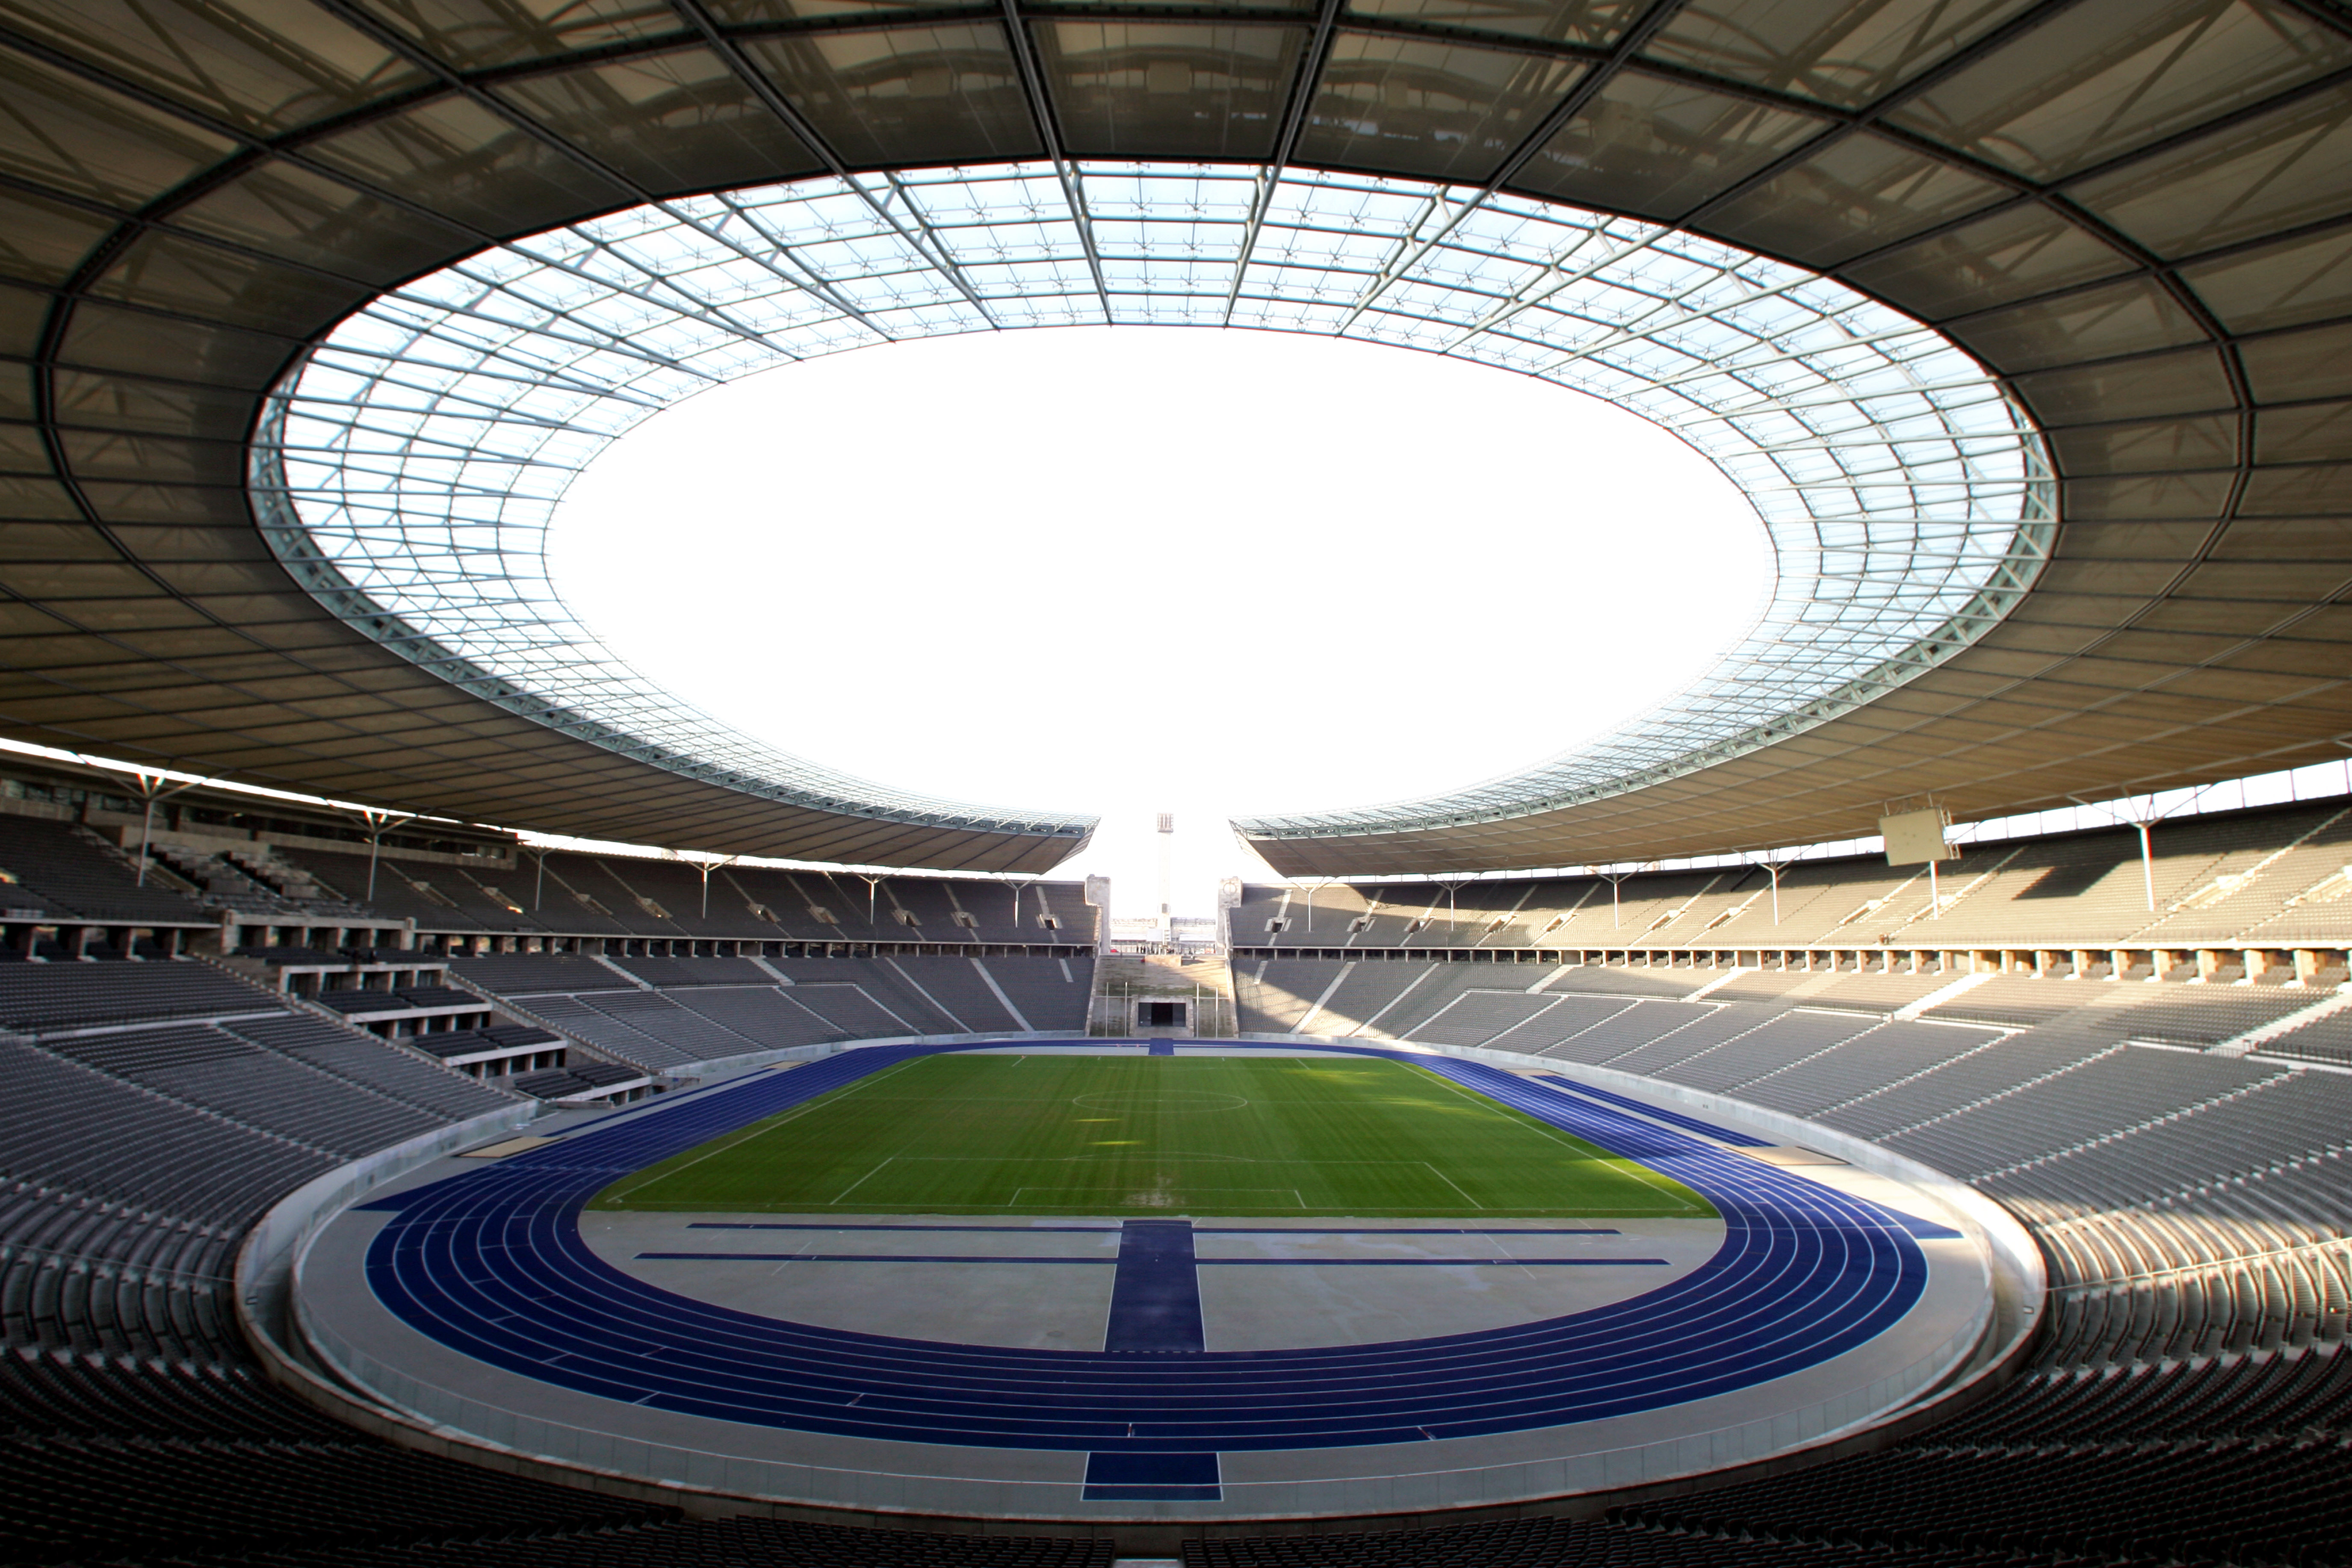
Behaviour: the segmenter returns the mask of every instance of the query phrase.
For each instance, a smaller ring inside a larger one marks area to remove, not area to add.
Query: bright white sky
[[[1267,874],[1223,826],[1232,815],[1358,805],[1450,789],[1536,763],[1649,707],[1696,676],[1753,622],[1771,583],[1771,551],[1752,509],[1718,471],[1654,425],[1596,401],[1490,367],[1361,342],[1271,332],[1127,327],[981,333],[864,350],[772,371],[701,395],[638,426],[585,470],[559,510],[549,548],[558,587],[584,622],[643,673],[742,731],[838,770],[954,799],[1101,814],[1094,847],[1055,875],[1109,874],[1122,915],[1157,908],[1156,812],[1178,815],[1177,911],[1212,913],[1217,877]]]

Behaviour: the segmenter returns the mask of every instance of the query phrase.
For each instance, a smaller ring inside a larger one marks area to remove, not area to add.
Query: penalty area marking
[[[839,1103],[923,1058],[910,1058],[880,1070],[869,1078],[818,1097],[717,1141],[702,1153],[675,1168],[646,1173],[642,1180],[625,1186],[610,1189],[602,1201],[615,1205],[643,1187],[688,1170],[704,1161],[764,1136],[771,1131],[807,1114],[823,1103]]]
[[[1483,1210],[1487,1206],[1480,1203],[1431,1162],[1417,1162],[1446,1185],[1460,1194],[1472,1208]]]

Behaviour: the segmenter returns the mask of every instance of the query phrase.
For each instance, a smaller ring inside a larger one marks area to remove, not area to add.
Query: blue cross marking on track
[[[1111,1353],[1202,1352],[1205,1346],[1192,1230],[1188,1220],[1133,1220],[1124,1224],[1103,1349]]]

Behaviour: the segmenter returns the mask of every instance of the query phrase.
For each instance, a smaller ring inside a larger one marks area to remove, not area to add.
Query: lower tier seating
[[[1888,1018],[1948,982],[1880,975],[1709,975],[1707,972],[1271,959],[1235,966],[1243,1029],[1475,1045],[1654,1075],[1822,1121],[1973,1179],[2026,1221],[2049,1257],[2053,1298],[2028,1369],[1990,1401],[1880,1453],[1614,1511],[1595,1521],[1525,1520],[1415,1531],[1213,1541],[1187,1545],[1188,1568],[1354,1568],[1369,1564],[2352,1563],[2352,1076],[2304,1068],[2288,1051],[2244,1056],[2202,1052],[2314,999],[2221,985],[2095,985],[2008,978],[1976,985],[1916,1020]]]
[[[2278,1060],[2137,1046],[2074,1002],[2032,1026],[1888,1019],[1764,986],[1721,1005],[1572,973],[1514,988],[1487,965],[1391,963],[1350,1025],[1370,1040],[1415,1029],[1520,1037],[1552,1018],[1551,1059],[1605,1059],[1794,1110],[1901,1147],[1925,1143],[2022,1217],[2049,1256],[2053,1293],[2028,1366],[1991,1398],[1877,1452],[1569,1521],[1539,1517],[1415,1530],[1190,1542],[1187,1568],[1567,1568],[1585,1564],[1905,1568],[2352,1564],[2352,1079]],[[1108,1568],[1107,1544],[1069,1539],[937,1535],[749,1520],[710,1521],[403,1452],[336,1426],[262,1382],[235,1325],[226,1274],[245,1226],[275,1195],[418,1112],[461,1113],[425,1089],[506,1100],[394,1047],[304,1016],[0,1044],[0,1089],[18,1113],[0,1123],[0,1457],[15,1483],[0,1500],[0,1563],[399,1564],[411,1568],[714,1568],[774,1563],[825,1568]],[[673,1006],[740,1039],[787,998],[815,1031],[928,1032],[971,997],[969,962],[777,961],[791,987],[717,984],[562,994],[616,1025]],[[254,1100],[234,1069],[239,1039],[312,1064],[298,1083],[364,1089]],[[1360,978],[1297,963],[1291,1005],[1257,992],[1245,1006],[1299,1024]],[[1065,982],[1045,959],[1004,993],[1022,1010]]]

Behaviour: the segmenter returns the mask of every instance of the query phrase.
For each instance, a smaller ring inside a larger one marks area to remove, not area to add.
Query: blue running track
[[[778,1427],[889,1440],[1024,1448],[1175,1454],[1377,1444],[1509,1432],[1642,1412],[1742,1389],[1812,1367],[1865,1343],[1901,1320],[1923,1294],[1928,1268],[1906,1216],[1621,1111],[1474,1062],[1363,1047],[1332,1050],[1407,1061],[1696,1188],[1720,1211],[1727,1229],[1719,1252],[1692,1273],[1643,1295],[1566,1317],[1419,1341],[1302,1350],[1201,1352],[1197,1325],[1164,1321],[1149,1354],[998,1348],[877,1336],[761,1317],[677,1296],[628,1276],[591,1251],[576,1226],[583,1205],[612,1182],[690,1147],[912,1058],[958,1047],[877,1047],[850,1050],[789,1072],[764,1073],[647,1114],[612,1119],[537,1149],[362,1206],[390,1214],[368,1252],[367,1277],[380,1301],[417,1332],[484,1363],[558,1386],[658,1410]]]

